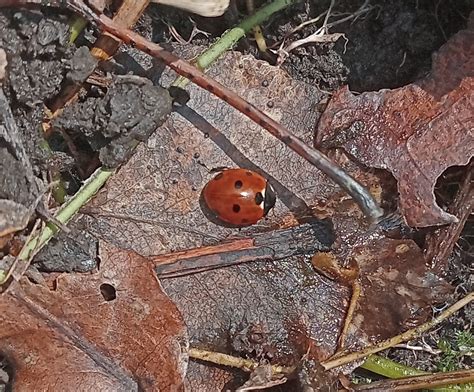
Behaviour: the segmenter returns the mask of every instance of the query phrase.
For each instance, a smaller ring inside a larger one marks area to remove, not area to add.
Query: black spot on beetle
[[[255,201],[257,205],[260,205],[264,200],[264,198],[261,192],[258,192],[255,197]]]
[[[246,113],[250,113],[251,111],[251,107],[249,106],[245,106],[244,110]]]
[[[240,189],[241,188],[243,184],[242,181],[238,180],[234,183],[234,187],[237,189]]]
[[[239,212],[241,208],[238,204],[234,204],[232,208],[234,213],[238,213]]]

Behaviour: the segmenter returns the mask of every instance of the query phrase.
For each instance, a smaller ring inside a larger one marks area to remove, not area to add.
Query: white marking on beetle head
[[[259,205],[263,211],[265,207],[265,194],[266,188],[263,188],[260,192],[262,195],[263,200],[262,201]]]

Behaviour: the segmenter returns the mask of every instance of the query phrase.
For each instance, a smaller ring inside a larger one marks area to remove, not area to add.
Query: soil
[[[68,44],[69,15],[63,14],[56,9],[1,9],[0,14],[0,48],[7,50],[8,76],[3,86],[35,175],[39,177],[48,171],[65,179],[66,193],[73,194],[92,171],[101,164],[114,168],[128,159],[137,142],[145,140],[161,124],[172,109],[169,93],[155,82],[140,76],[122,76],[110,72],[121,68],[126,70],[131,61],[120,55],[116,58],[116,65],[97,75],[106,85],[88,84],[89,88],[81,92],[78,102],[71,105],[52,123],[57,131],[44,133],[43,124],[44,104],[51,103],[65,85],[83,82],[95,64],[84,48]],[[433,53],[452,35],[465,27],[469,13],[474,10],[473,0],[428,1],[371,0],[369,11],[357,18],[335,26],[330,33],[344,33],[345,38],[333,43],[317,43],[298,47],[291,52],[282,66],[292,77],[313,85],[330,94],[347,83],[351,90],[359,92],[400,87],[423,77],[429,72]],[[96,245],[93,238],[78,238],[62,235],[39,255],[37,267],[45,271],[90,271],[96,267]],[[316,17],[328,9],[330,2],[306,0],[288,8],[261,26],[268,46],[276,50],[286,35],[303,22]],[[171,48],[177,39],[171,35],[169,26],[173,26],[185,41],[194,29],[189,16],[167,7],[152,5],[136,27]],[[474,248],[474,219],[469,219],[450,261],[446,277],[455,286],[457,298],[472,290],[470,278]],[[237,23],[244,9],[232,9],[216,21],[192,16],[198,29],[212,33],[207,37],[199,33],[189,43],[193,45],[210,45],[225,29]],[[465,330],[473,318],[472,307],[459,313],[442,329],[427,336],[426,342],[434,348],[441,337],[453,339],[454,331]],[[10,146],[0,137],[0,177],[18,183],[26,183],[23,168],[12,169]],[[436,370],[432,355],[400,349],[387,354],[393,359],[426,370]],[[25,185],[21,195],[0,192],[2,198],[28,204],[36,200],[39,190]],[[236,49],[275,63],[277,59],[276,54],[261,56],[252,38],[246,38],[239,43]],[[336,1],[331,13],[345,16],[356,11],[364,1]],[[314,23],[285,38],[289,42],[304,38],[316,31],[321,23]],[[86,44],[91,30],[79,39],[79,44]],[[46,135],[51,149],[44,148],[41,135]],[[467,357],[460,360],[459,366],[472,366]],[[56,257],[75,253],[81,257]],[[69,265],[67,259],[74,260],[79,264]],[[134,96],[132,106],[126,97]],[[8,245],[1,252],[8,252]],[[57,260],[53,265],[48,260]]]

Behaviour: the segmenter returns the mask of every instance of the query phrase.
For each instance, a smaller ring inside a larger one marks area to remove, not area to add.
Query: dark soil
[[[68,44],[69,17],[56,9],[34,10],[3,9],[0,13],[0,48],[7,50],[8,76],[2,87],[9,101],[26,151],[36,176],[42,177],[47,170],[65,180],[67,193],[74,193],[89,174],[102,163],[109,167],[116,167],[127,159],[136,143],[145,140],[164,120],[171,110],[171,97],[156,83],[139,76],[121,77],[101,71],[96,74],[106,82],[105,87],[91,83],[81,92],[79,101],[69,107],[53,123],[54,129],[45,133],[42,124],[45,103],[52,103],[65,85],[84,82],[92,63],[87,51]],[[311,44],[294,49],[282,65],[292,76],[330,93],[347,83],[356,92],[400,87],[423,77],[429,72],[433,53],[452,35],[466,26],[467,17],[474,8],[473,0],[420,1],[372,0],[370,10],[356,19],[335,26],[330,32],[342,32],[348,40],[340,39],[335,43]],[[50,245],[38,259],[40,268],[49,271],[86,271],[96,266],[96,244],[92,238],[70,238],[66,234]],[[331,2],[306,0],[280,13],[262,26],[268,46],[276,49],[286,35],[303,22],[316,17],[328,9]],[[138,28],[170,48],[176,42],[166,24],[173,26],[186,41],[194,28],[188,16],[167,7],[151,5],[147,16],[141,19]],[[470,278],[474,248],[474,221],[469,219],[451,259],[447,275],[458,297],[472,290]],[[233,8],[221,18],[211,21],[193,16],[198,28],[211,33],[209,39],[199,33],[189,43],[197,45],[208,45],[222,32],[237,23],[244,8]],[[454,331],[467,330],[473,317],[472,307],[456,314],[443,329],[428,335],[426,342],[435,349],[440,338],[453,339]],[[432,354],[402,350],[390,350],[389,356],[398,361],[426,370],[436,370]],[[21,169],[12,169],[7,156],[10,145],[0,137],[1,155],[0,176],[19,183],[25,182]],[[357,10],[364,2],[343,0],[335,3],[331,14],[343,17]],[[37,189],[32,190],[25,186],[23,195],[7,194],[4,198],[31,203],[39,194]],[[322,26],[319,22],[307,26],[286,38],[288,43],[308,36]],[[236,49],[260,57],[253,39],[245,38]],[[107,72],[121,67],[123,74],[130,70],[131,59],[120,55],[116,59],[116,68],[105,65]],[[458,367],[473,366],[466,357],[459,360]],[[47,137],[52,150],[42,147],[43,134]],[[275,54],[261,57],[271,62],[277,61]],[[90,31],[78,41],[87,44]],[[79,261],[77,265],[67,265],[67,259]],[[56,257],[73,253],[81,257]],[[131,93],[134,97],[133,102],[125,100]],[[58,262],[53,265],[46,260],[53,258]],[[9,252],[8,246],[0,252]],[[141,58],[134,64],[141,64]]]

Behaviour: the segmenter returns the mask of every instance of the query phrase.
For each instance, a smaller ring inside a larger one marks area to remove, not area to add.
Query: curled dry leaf
[[[132,391],[181,390],[187,365],[187,335],[181,316],[176,307],[162,291],[151,266],[146,260],[136,254],[105,246],[101,253],[101,270],[93,275],[68,275],[57,278],[55,290],[24,280],[3,294],[0,304],[0,350],[12,364],[14,375],[13,390],[99,390]]]
[[[446,212],[437,205],[434,194],[434,186],[441,173],[450,166],[467,164],[474,153],[474,120],[473,114],[474,86],[474,13],[469,28],[458,33],[445,44],[433,59],[432,74],[424,80],[398,89],[365,93],[355,96],[345,86],[334,95],[319,122],[316,143],[324,147],[341,147],[365,165],[389,170],[398,181],[400,210],[411,227],[424,227],[455,222],[457,218]]]

